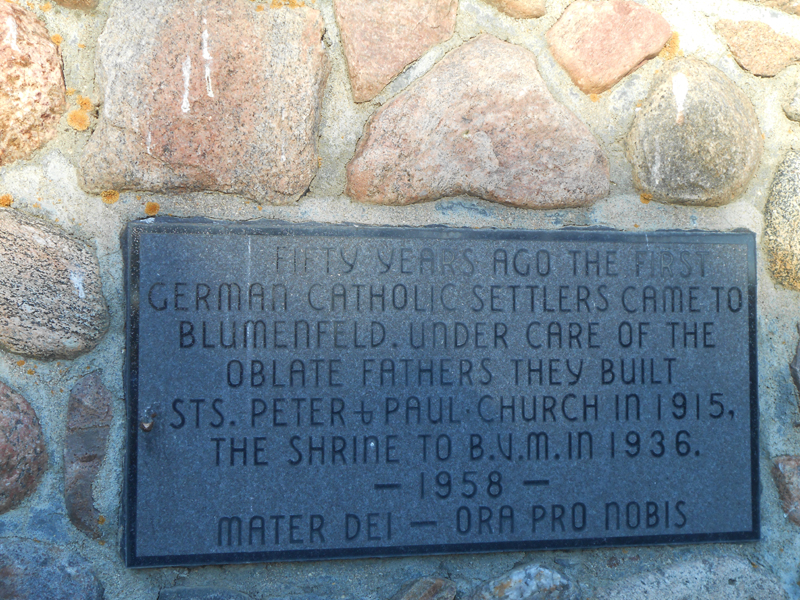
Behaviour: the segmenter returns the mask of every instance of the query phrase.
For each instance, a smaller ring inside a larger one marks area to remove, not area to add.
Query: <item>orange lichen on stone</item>
[[[68,95],[69,96],[74,94],[76,90],[73,88],[67,88],[66,91],[66,95]]]
[[[646,204],[650,203],[652,200],[652,195],[648,193],[641,193],[640,195],[640,199],[641,203]]]
[[[148,216],[154,216],[158,213],[160,209],[160,205],[155,202],[147,202],[145,205],[145,214]]]
[[[677,32],[673,32],[663,49],[659,52],[658,56],[664,60],[670,60],[679,56],[683,56],[683,52],[679,46],[679,35]]]
[[[79,95],[77,99],[77,102],[80,108],[85,111],[89,111],[94,107],[90,99]]]
[[[24,366],[24,365],[26,361],[24,360],[20,360],[16,362],[16,365],[20,367]]]
[[[82,43],[80,43],[76,46],[80,49],[85,49],[86,47],[86,45]]]
[[[41,6],[41,10],[45,12],[50,11],[53,7],[51,3],[49,2],[47,2]]]
[[[73,128],[79,131],[85,131],[89,125],[89,116],[86,110],[80,109],[75,109],[77,110],[70,111],[67,116],[67,123]]]
[[[35,371],[32,369],[28,369],[27,372],[28,375],[35,375]]]
[[[101,198],[104,203],[111,205],[119,201],[120,197],[120,192],[113,190],[108,190],[101,193]]]
[[[589,96],[589,97],[592,102],[596,102],[598,101],[600,97],[599,95],[595,93],[591,93]]]
[[[13,201],[13,197],[9,194],[3,194],[5,195],[0,195],[0,207],[9,207],[12,205]]]
[[[100,524],[100,525],[104,524],[106,520],[105,519],[101,514],[98,518],[98,524]]]
[[[260,4],[256,6],[255,10],[258,12],[260,12],[264,10],[264,6]]]
[[[51,40],[57,45],[59,45],[64,42],[63,41],[63,37],[59,34],[55,34],[51,36]]]
[[[294,0],[272,0],[271,4],[271,8],[273,9],[285,7],[292,8],[299,8],[305,6],[302,1]]]

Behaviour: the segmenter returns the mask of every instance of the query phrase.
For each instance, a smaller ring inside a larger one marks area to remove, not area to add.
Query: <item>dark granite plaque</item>
[[[621,545],[756,540],[759,536],[758,488],[755,245],[753,233],[476,230],[315,225],[190,223],[160,220],[130,224],[124,240],[127,269],[127,375],[128,431],[124,555],[130,567]]]

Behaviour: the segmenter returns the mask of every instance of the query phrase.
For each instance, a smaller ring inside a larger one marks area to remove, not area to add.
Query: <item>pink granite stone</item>
[[[785,68],[800,61],[800,40],[779,34],[765,23],[753,21],[741,21],[737,22],[723,19],[717,22],[717,30],[724,38],[735,59],[740,66],[755,75],[773,77]]]
[[[98,44],[98,78],[104,97],[99,125],[85,149],[81,162],[82,185],[87,191],[99,193],[105,190],[199,191],[210,190],[241,195],[260,201],[283,203],[294,201],[306,191],[318,168],[317,142],[321,103],[329,68],[322,40],[324,25],[319,11],[306,7],[287,7],[257,11],[255,4],[241,0],[145,0],[136,3],[116,2]]]
[[[506,14],[512,17],[520,19],[538,18],[544,15],[546,11],[545,0],[486,0],[484,1]]]
[[[405,0],[401,2],[382,0],[334,0],[334,6],[348,68],[354,100],[360,102],[371,100],[400,72],[434,46],[450,38],[453,33],[459,0]]]
[[[566,108],[553,99],[538,72],[534,55],[529,51],[484,34],[449,54],[424,76],[373,115],[347,169],[347,193],[356,201],[402,205],[465,194],[511,205],[534,208],[561,208],[587,205],[609,193],[608,161],[589,130]]]
[[[60,117],[66,107],[65,88],[58,46],[52,41],[46,28],[31,12],[14,3],[0,1],[0,166],[24,158],[43,145],[55,135]]]
[[[34,410],[22,396],[0,381],[0,514],[17,507],[21,502],[35,490],[47,467],[48,459],[40,424]]]
[[[600,2],[589,0],[577,0],[570,4],[556,23],[546,34],[550,49],[557,61],[567,72],[575,84],[585,93],[601,93],[609,89],[624,77],[634,71],[645,61],[657,55],[667,42],[671,34],[670,26],[661,15],[631,0],[611,0]]]

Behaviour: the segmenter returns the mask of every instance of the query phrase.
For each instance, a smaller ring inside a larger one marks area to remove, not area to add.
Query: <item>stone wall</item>
[[[607,0],[58,0],[0,1],[0,564],[0,598],[216,599],[433,598],[799,598],[800,427],[798,358],[794,360],[800,302],[800,43],[800,9],[790,0]],[[763,536],[759,543],[655,547],[139,570],[125,570],[118,553],[125,422],[122,373],[124,354],[123,268],[118,236],[127,222],[155,215],[213,218],[540,229],[598,225],[631,232],[664,229],[752,230],[758,237],[759,382]]]

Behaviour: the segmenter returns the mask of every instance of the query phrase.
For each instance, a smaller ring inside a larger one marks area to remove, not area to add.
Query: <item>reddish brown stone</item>
[[[585,93],[601,93],[609,89],[624,77],[638,68],[645,61],[656,56],[670,38],[671,30],[667,21],[659,14],[631,0],[611,0],[600,2],[589,0],[577,0],[570,4],[556,23],[546,34],[550,49],[557,61],[567,72],[575,84]]]
[[[586,205],[609,193],[608,163],[592,134],[571,112],[552,98],[538,72],[533,53],[485,34],[465,44],[438,63],[431,71],[379,110],[371,119],[347,169],[347,193],[357,201],[385,204],[408,204],[463,194],[512,205],[534,208],[572,207]]]
[[[776,484],[782,504],[782,509],[788,520],[796,525],[800,525],[800,456],[779,456],[774,459],[771,473]]]
[[[0,514],[17,507],[28,496],[34,492],[47,467],[48,459],[40,424],[34,410],[22,396],[0,381]]]
[[[105,96],[100,121],[81,159],[82,185],[89,192],[132,189],[160,191],[210,190],[243,195],[263,202],[284,203],[293,201],[306,191],[318,168],[316,145],[321,102],[329,67],[322,40],[324,25],[319,11],[305,6],[257,10],[257,5],[239,0],[144,0],[137,2],[116,2],[98,43],[98,79]]]
[[[100,531],[98,525],[100,515],[93,505],[92,485],[105,457],[108,434],[112,418],[111,395],[103,384],[100,371],[95,371],[81,378],[72,389],[69,399],[67,418],[67,430],[64,453],[65,479],[65,502],[69,518],[78,529],[95,538],[100,537]]]
[[[778,34],[767,24],[755,21],[741,21],[719,20],[716,26],[718,31],[723,37],[738,64],[743,68],[759,76],[774,76],[786,67],[800,61],[800,41],[794,38]]]
[[[60,228],[10,208],[0,208],[0,347],[13,353],[45,359],[62,358],[73,358],[94,348],[108,329],[109,315],[103,294],[97,259],[92,249],[82,242],[70,237]]]
[[[25,157],[43,145],[55,135],[59,120],[66,107],[65,89],[58,46],[52,41],[46,28],[31,12],[14,3],[0,1],[0,166]]]
[[[545,0],[484,0],[489,4],[508,15],[515,18],[522,19],[537,18],[542,16],[546,13]]]
[[[457,592],[457,587],[452,581],[440,578],[425,577],[417,580],[401,588],[390,600],[453,600]]]
[[[432,47],[450,38],[453,33],[459,0],[405,0],[401,2],[382,0],[334,0],[334,6],[348,68],[354,100],[360,102],[371,100],[397,75],[408,65],[419,58]]]

